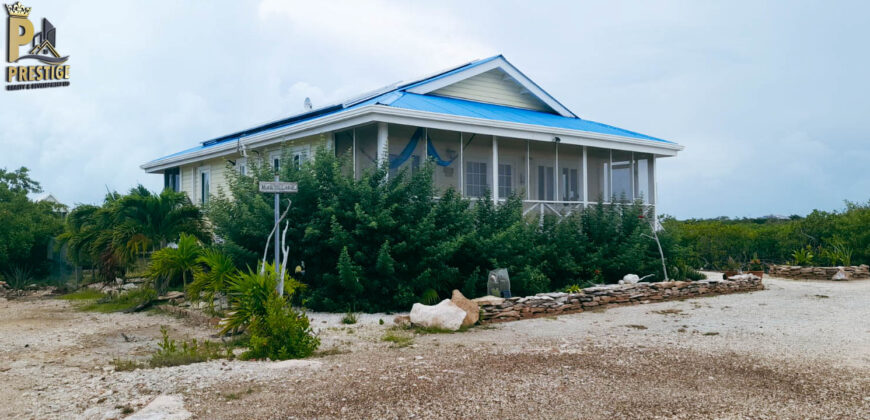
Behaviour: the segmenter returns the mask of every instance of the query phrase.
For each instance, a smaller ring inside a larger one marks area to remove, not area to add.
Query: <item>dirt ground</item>
[[[335,314],[310,314],[329,355],[299,361],[279,362],[215,361],[178,367],[115,372],[110,365],[113,358],[145,360],[156,347],[160,326],[167,326],[175,338],[207,338],[214,331],[184,319],[158,314],[99,314],[76,311],[67,301],[52,299],[0,301],[0,418],[120,418],[135,410],[131,418],[472,418],[481,417],[554,418],[870,418],[870,281],[834,282],[806,282],[765,278],[766,291],[641,305],[478,327],[463,333],[417,335],[411,345],[400,348],[382,340],[392,316],[364,315],[358,324],[343,327]]]

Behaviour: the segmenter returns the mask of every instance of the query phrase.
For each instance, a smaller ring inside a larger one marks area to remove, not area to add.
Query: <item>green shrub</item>
[[[382,338],[382,341],[388,342],[392,343],[394,348],[401,348],[409,346],[414,343],[414,338],[412,334],[403,331],[399,329],[391,329],[386,332]]]
[[[179,345],[175,340],[170,338],[166,326],[161,327],[162,340],[158,345],[158,350],[152,356],[149,362],[149,366],[153,368],[191,364],[221,358],[232,358],[232,352],[230,348],[219,344],[208,341],[199,342],[195,339],[183,342]]]
[[[307,289],[299,299],[315,310],[342,311],[349,306],[364,312],[407,310],[414,302],[433,302],[459,288],[469,299],[486,293],[486,276],[491,269],[505,267],[510,271],[514,295],[548,292],[592,279],[599,282],[615,282],[628,273],[656,274],[656,278],[664,278],[657,246],[649,239],[651,211],[639,203],[620,205],[594,205],[561,219],[550,216],[526,220],[523,215],[523,198],[515,195],[496,205],[490,196],[471,201],[452,189],[437,190],[432,182],[434,166],[428,163],[412,173],[406,171],[390,174],[387,167],[369,169],[358,180],[346,175],[347,163],[328,150],[320,149],[315,159],[300,167],[291,164],[281,165],[281,179],[299,182],[299,189],[288,212],[291,267],[305,262]],[[257,182],[275,178],[272,166],[252,163],[247,176],[228,170],[229,194],[219,194],[205,207],[216,234],[225,240],[223,248],[231,250],[240,264],[254,265],[272,226],[273,196],[258,192]],[[674,259],[678,250],[676,240],[661,234],[665,257]]]
[[[229,281],[228,293],[231,309],[229,316],[223,320],[223,328],[220,334],[225,334],[231,331],[237,331],[248,326],[258,317],[262,317],[266,315],[267,302],[271,296],[276,294],[276,282],[274,270],[268,264],[264,269],[262,274],[250,269],[246,272],[240,273]]]
[[[250,349],[242,356],[247,359],[261,359],[282,360],[308,357],[316,350],[320,343],[319,338],[314,335],[306,315],[293,309],[283,298],[273,293],[266,302],[266,315],[255,319],[252,323],[250,329]]]
[[[341,319],[341,323],[343,324],[350,325],[355,324],[358,322],[358,318],[357,314],[351,311],[349,311],[345,313]]]

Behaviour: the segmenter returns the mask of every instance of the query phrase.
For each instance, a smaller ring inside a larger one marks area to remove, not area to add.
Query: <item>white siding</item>
[[[533,95],[525,91],[523,87],[500,69],[494,69],[431,92],[432,95],[451,97],[475,101],[548,112],[554,112],[546,104]]]
[[[232,166],[228,167],[228,160],[236,160],[242,156],[234,155],[194,163],[182,166],[180,170],[181,174],[181,191],[186,193],[194,204],[199,204],[200,179],[197,175],[197,169],[203,167],[209,168],[210,174],[210,194],[215,197],[221,189],[225,194],[229,194],[229,189],[226,171],[232,170]],[[308,146],[308,159],[313,158],[316,150],[320,145],[330,148],[335,147],[331,144],[329,136],[325,134],[291,141],[281,145],[271,146],[260,150],[261,156],[268,157],[271,152],[281,150],[283,146],[291,150]],[[249,150],[248,164],[252,163],[257,155]]]

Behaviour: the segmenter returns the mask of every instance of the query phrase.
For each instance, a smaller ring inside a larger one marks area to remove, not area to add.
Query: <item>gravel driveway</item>
[[[0,418],[120,418],[124,409],[138,410],[161,393],[177,400],[181,411],[197,418],[700,418],[870,418],[870,281],[836,282],[804,282],[765,278],[766,291],[632,306],[474,328],[466,333],[415,336],[413,345],[399,348],[381,339],[389,325],[377,325],[383,314],[367,317],[358,325],[338,326],[332,318],[314,315],[325,348],[334,354],[296,363],[220,361],[170,368],[115,372],[106,367],[114,356],[147,357],[159,336],[159,325],[168,325],[177,336],[206,337],[211,331],[162,315],[86,314],[72,310],[65,301],[0,301],[0,409]]]

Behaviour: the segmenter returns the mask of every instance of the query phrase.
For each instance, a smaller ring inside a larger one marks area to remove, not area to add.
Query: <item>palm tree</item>
[[[192,235],[204,242],[208,242],[211,238],[200,209],[192,204],[185,194],[166,190],[159,194],[155,194],[140,186],[132,189],[127,196],[112,191],[107,194],[102,206],[82,205],[73,210],[68,217],[65,232],[58,237],[59,243],[69,245],[70,254],[75,262],[96,267],[105,280],[112,280],[135,262],[138,257],[150,251],[162,248],[179,237],[182,233]]]
[[[173,278],[175,278],[180,274],[182,278],[184,287],[187,287],[188,274],[196,275],[200,269],[198,261],[203,251],[201,246],[198,241],[194,236],[183,233],[180,237],[176,247],[170,247],[164,248],[153,253],[151,259],[150,275],[158,284],[162,279],[161,292],[167,287]]]

